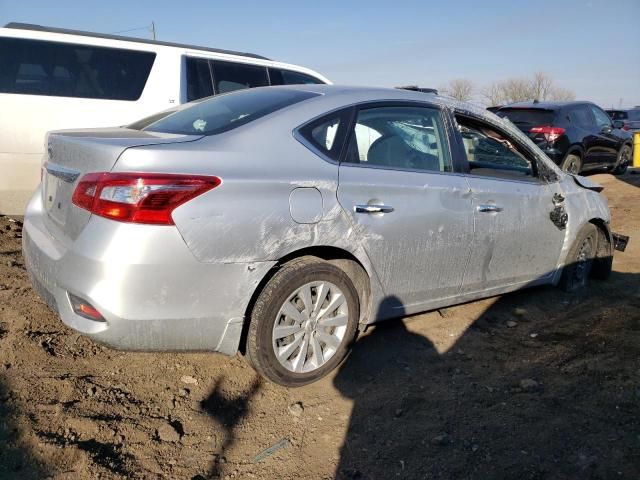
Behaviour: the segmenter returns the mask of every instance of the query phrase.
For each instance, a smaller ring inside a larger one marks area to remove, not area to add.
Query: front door
[[[550,214],[557,204],[562,209],[563,199],[561,195],[554,198],[554,193],[560,193],[557,184],[549,184],[538,180],[534,157],[528,157],[509,136],[476,119],[457,118],[469,166],[468,182],[471,190],[475,221],[475,235],[463,287],[463,293],[485,292],[502,287],[550,280],[555,271],[563,244],[565,233],[560,224],[552,222]]]
[[[471,198],[467,182],[463,175],[452,173],[452,165],[446,130],[441,111],[435,108],[397,105],[360,108],[351,132],[346,156],[340,167],[339,176],[338,199],[344,210],[348,213],[387,295],[399,314],[420,310],[444,298],[456,296],[460,290],[473,236],[473,216]],[[378,316],[392,316],[389,312],[377,312]]]

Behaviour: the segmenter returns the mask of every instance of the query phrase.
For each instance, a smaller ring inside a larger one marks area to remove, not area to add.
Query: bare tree
[[[501,84],[497,82],[494,82],[481,90],[481,94],[485,99],[488,106],[497,106],[501,105],[505,103],[503,90]]]
[[[494,82],[480,91],[482,95],[490,106],[494,106],[523,101],[535,101],[554,100],[559,101],[572,100],[576,97],[572,91],[564,88],[555,86],[553,79],[543,72],[536,72],[531,79],[519,78],[508,79],[500,82]]]
[[[530,82],[529,87],[530,91],[529,93],[533,100],[543,101],[549,99],[554,89],[553,80],[548,75],[543,72],[539,71],[539,72],[534,73],[533,77]]]
[[[573,91],[560,87],[554,87],[551,92],[549,96],[549,100],[562,101],[570,101],[575,100],[575,95]]]
[[[501,84],[506,103],[512,103],[522,101],[532,100],[529,82],[525,79],[520,79],[516,78],[514,79],[509,79],[501,83]]]
[[[472,82],[466,79],[455,79],[450,81],[448,85],[442,88],[442,91],[446,94],[458,100],[463,101],[467,101],[473,98],[474,87]]]

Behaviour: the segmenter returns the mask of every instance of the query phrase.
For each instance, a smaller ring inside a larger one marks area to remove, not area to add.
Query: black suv
[[[530,137],[549,157],[565,171],[576,174],[589,170],[606,168],[616,174],[624,174],[631,161],[632,155],[632,134],[615,127],[606,112],[591,102],[521,102],[505,106],[496,111],[497,115],[507,118]]]

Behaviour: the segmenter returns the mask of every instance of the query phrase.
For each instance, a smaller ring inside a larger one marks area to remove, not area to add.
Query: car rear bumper
[[[24,221],[23,248],[25,264],[37,292],[69,327],[113,348],[125,350],[184,351],[214,351],[234,355],[238,348],[246,309],[256,286],[275,262],[237,263],[204,263],[197,261],[184,242],[176,228],[125,224],[93,216],[78,237],[65,247],[46,228],[40,195],[36,194],[28,205]],[[71,305],[69,294],[85,299],[101,313],[105,321],[96,321],[77,315]]]

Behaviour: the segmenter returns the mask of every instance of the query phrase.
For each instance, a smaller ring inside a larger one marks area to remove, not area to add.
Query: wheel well
[[[370,278],[365,268],[355,256],[349,252],[339,248],[327,246],[314,246],[292,252],[280,259],[269,271],[259,283],[252,296],[245,312],[245,321],[238,351],[245,355],[246,340],[252,309],[259,295],[265,286],[283,265],[295,259],[305,256],[315,257],[333,264],[342,269],[352,280],[358,294],[360,306],[360,316],[359,323],[363,323],[368,318],[371,290]]]
[[[582,160],[583,156],[583,151],[581,147],[577,145],[574,145],[569,148],[564,158],[571,154],[579,156]]]

